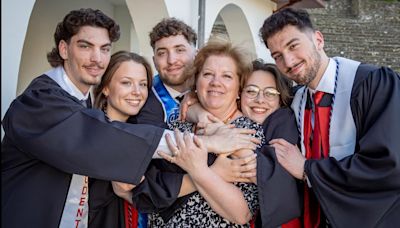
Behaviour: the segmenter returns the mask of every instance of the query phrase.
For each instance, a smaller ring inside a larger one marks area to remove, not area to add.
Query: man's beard
[[[321,57],[319,53],[317,51],[315,47],[314,48],[311,58],[312,59],[314,60],[308,69],[306,69],[306,71],[304,75],[304,77],[302,77],[299,75],[295,78],[299,78],[299,80],[295,83],[302,85],[307,85],[313,81],[316,78],[318,70],[320,67],[321,61]]]
[[[189,71],[189,67],[185,66],[183,71],[181,75],[173,77],[161,76],[160,74],[161,80],[162,78],[163,83],[169,86],[180,86],[185,85],[189,78],[190,80],[191,76],[191,75]]]

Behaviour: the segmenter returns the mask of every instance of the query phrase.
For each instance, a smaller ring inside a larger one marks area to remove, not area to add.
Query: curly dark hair
[[[111,18],[104,14],[102,11],[89,8],[82,8],[82,9],[70,11],[64,18],[62,22],[59,22],[56,28],[54,35],[55,46],[47,55],[48,61],[52,67],[63,65],[64,61],[59,53],[58,46],[60,41],[63,40],[68,43],[70,42],[72,36],[78,33],[81,27],[86,26],[91,26],[95,27],[104,28],[108,30],[109,37],[111,42],[114,42],[118,40],[120,36],[120,28],[118,24]]]
[[[300,9],[286,8],[273,14],[264,21],[263,25],[260,29],[259,35],[266,46],[268,48],[267,40],[288,25],[292,25],[296,27],[301,31],[305,31],[307,30],[311,31],[315,31],[307,11]]]
[[[165,18],[154,27],[153,28],[149,35],[150,39],[150,44],[154,51],[155,45],[155,43],[159,40],[166,37],[179,35],[183,35],[189,43],[195,46],[197,41],[197,35],[193,29],[182,21],[173,17],[171,18]]]
[[[270,63],[266,63],[261,59],[257,59],[252,62],[253,68],[253,72],[258,70],[268,72],[272,74],[275,79],[277,88],[276,88],[280,94],[280,105],[283,107],[290,107],[292,99],[291,91],[293,86],[292,85],[293,83],[284,76],[279,70],[275,64]]]

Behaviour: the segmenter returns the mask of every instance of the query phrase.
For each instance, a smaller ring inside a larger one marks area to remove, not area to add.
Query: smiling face
[[[259,124],[263,123],[266,118],[280,107],[280,99],[279,95],[270,95],[268,98],[263,95],[263,91],[268,88],[276,89],[276,82],[274,76],[269,72],[261,70],[257,70],[252,73],[247,81],[243,90],[241,94],[241,107],[243,114]],[[258,87],[260,91],[258,95],[254,98],[249,98],[245,93],[254,93],[255,91],[251,89],[253,87]]]
[[[111,41],[110,42],[108,31],[104,28],[88,26],[82,26],[78,33],[71,37],[71,39],[69,43],[63,40],[59,42],[59,51],[60,55],[64,60],[64,68],[69,78],[82,93],[86,94],[91,86],[99,84],[104,73],[109,63],[110,59]]]
[[[131,61],[124,61],[114,73],[110,82],[103,90],[103,94],[107,97],[107,109],[106,109],[108,117],[112,120],[116,120],[124,122],[131,116],[137,114],[143,106],[148,96],[147,77],[147,73],[145,67],[141,64]]]
[[[237,68],[233,59],[227,56],[211,55],[206,60],[197,78],[196,85],[197,94],[200,102],[205,109],[217,117],[223,120],[234,110],[237,109],[236,99],[239,91],[239,77],[237,73]]]
[[[323,50],[324,42],[322,34],[318,31],[300,31],[296,26],[288,25],[268,39],[267,42],[269,48],[271,52],[271,56],[275,59],[277,67],[289,78],[301,85],[308,85],[312,88],[315,88],[323,74],[324,68],[322,63],[322,59],[325,55]]]
[[[187,68],[192,65],[196,52],[194,46],[189,43],[183,35],[177,35],[173,36],[165,37],[155,42],[154,51],[154,55],[153,60],[161,79],[165,84],[170,86],[176,90],[181,92],[185,91],[187,86],[185,83],[190,75],[184,73]]]

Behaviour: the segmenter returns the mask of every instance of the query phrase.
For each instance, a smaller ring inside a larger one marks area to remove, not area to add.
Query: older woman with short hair
[[[163,156],[178,165],[189,174],[198,192],[191,195],[180,206],[168,221],[164,221],[157,213],[153,214],[150,220],[151,225],[157,227],[249,227],[249,223],[258,207],[258,199],[255,183],[228,183],[209,167],[218,157],[214,154],[208,154],[208,166],[206,150],[194,155],[193,159],[181,159],[179,152],[172,160],[170,156]],[[195,79],[195,89],[200,103],[204,109],[213,115],[220,121],[226,124],[231,124],[238,128],[256,129],[256,137],[263,139],[262,127],[242,114],[238,107],[238,99],[244,84],[252,70],[250,61],[243,50],[238,47],[233,46],[228,42],[220,42],[212,41],[201,48],[194,61],[193,72]],[[194,131],[194,123],[175,122],[170,127],[179,129],[183,131]],[[231,156],[242,158],[254,155],[253,150],[232,151]]]

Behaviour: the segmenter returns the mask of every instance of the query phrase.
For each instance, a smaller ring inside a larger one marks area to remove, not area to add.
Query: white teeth
[[[140,100],[126,100],[129,104],[133,105],[137,105],[140,104]]]
[[[263,108],[251,108],[254,112],[258,113],[262,113],[267,111],[267,109]]]
[[[207,92],[211,95],[217,96],[223,94],[222,92],[213,91],[209,91]]]

